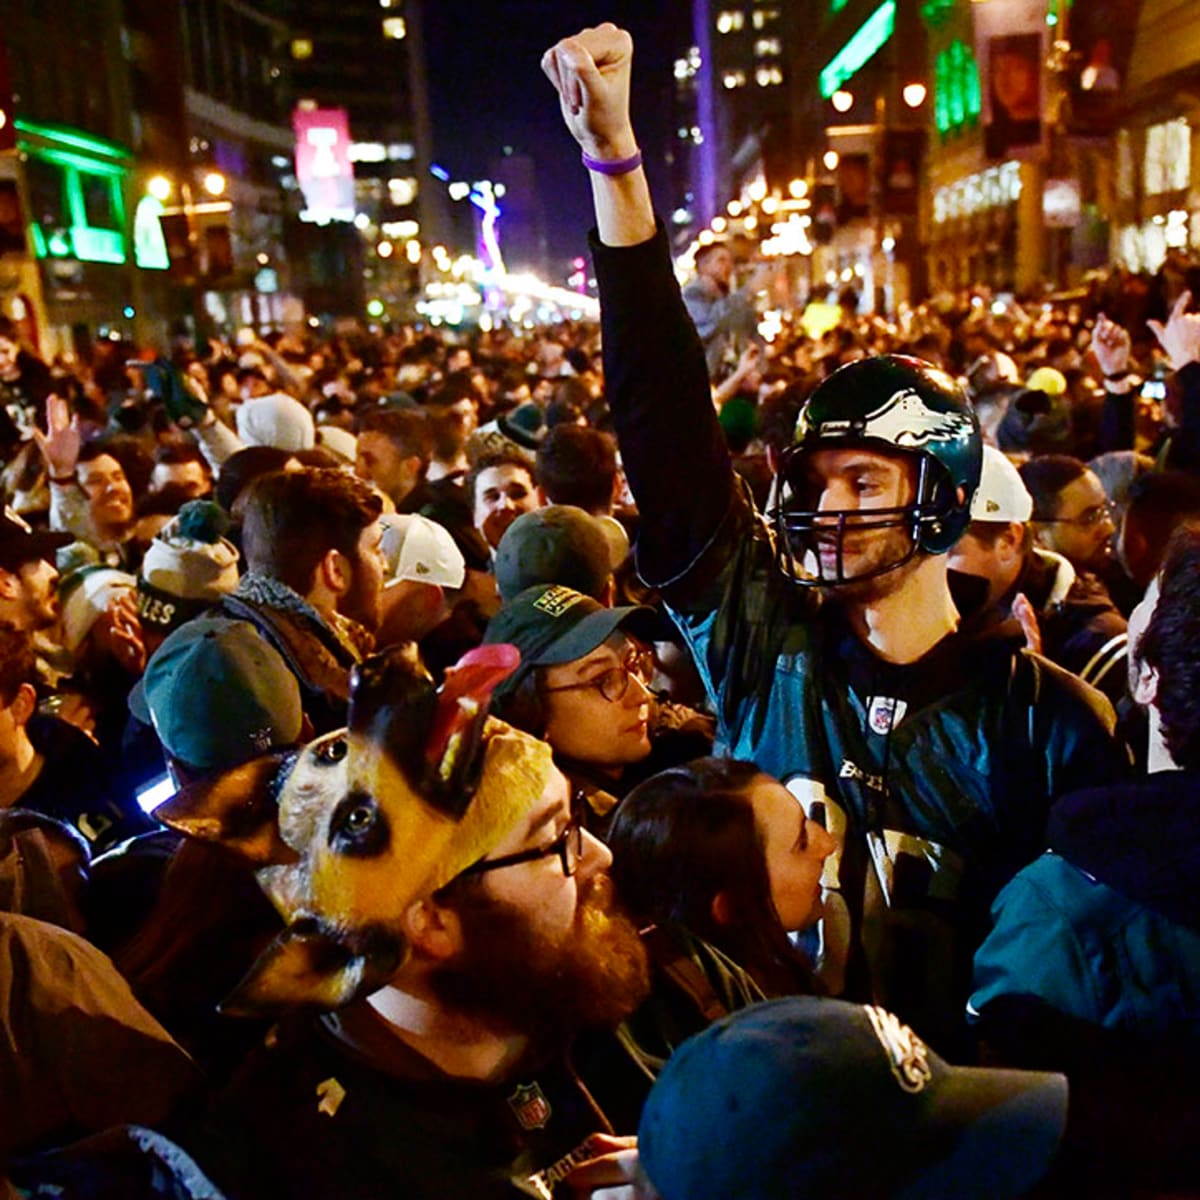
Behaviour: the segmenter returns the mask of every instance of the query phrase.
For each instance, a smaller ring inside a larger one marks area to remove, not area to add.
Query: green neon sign
[[[123,186],[132,159],[128,151],[115,143],[78,131],[17,119],[14,125],[23,136],[19,142],[20,151],[60,169],[65,207],[70,223],[68,229],[44,231],[35,223],[29,228],[36,257],[74,257],[82,261],[121,265],[127,261],[125,230],[126,220]],[[89,220],[85,198],[85,182],[103,189],[113,227],[93,225]]]
[[[941,135],[946,136],[966,126],[977,125],[981,110],[981,94],[978,67],[972,50],[964,42],[956,41],[938,55],[935,61],[935,86],[934,107],[935,125]]]
[[[75,171],[81,171],[87,174],[122,179],[126,173],[126,169],[116,164],[101,161],[70,151],[66,151],[23,143],[21,148],[30,154],[47,161],[53,162]]]
[[[18,132],[40,138],[53,144],[83,152],[93,158],[97,156],[128,162],[133,158],[129,151],[117,143],[82,132],[64,127],[31,122],[18,118],[13,122]]]
[[[826,100],[869,61],[894,33],[896,14],[896,0],[885,0],[823,69],[819,78],[820,95]]]

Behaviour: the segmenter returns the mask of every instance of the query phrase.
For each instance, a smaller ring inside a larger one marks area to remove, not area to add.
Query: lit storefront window
[[[1186,119],[1180,118],[1149,127],[1146,131],[1146,142],[1144,164],[1144,188],[1147,196],[1186,189],[1190,181],[1190,128]]]
[[[933,200],[934,223],[943,223],[949,220],[993,208],[1004,207],[1015,202],[1021,194],[1020,165],[1017,161],[1009,161],[935,190]]]

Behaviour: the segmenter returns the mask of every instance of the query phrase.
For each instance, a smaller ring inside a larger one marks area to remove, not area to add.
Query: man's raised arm
[[[542,67],[558,93],[563,120],[578,143],[591,178],[598,236],[592,245],[601,300],[606,392],[614,417],[626,472],[642,517],[637,566],[647,582],[661,586],[686,576],[727,521],[735,522],[743,507],[735,502],[734,475],[712,402],[703,348],[684,306],[671,266],[668,240],[656,219],[628,109],[633,45],[629,34],[609,23],[562,40],[543,56]]]
[[[615,247],[632,246],[649,240],[655,234],[655,218],[645,173],[640,165],[612,174],[606,172],[641,158],[630,120],[629,99],[633,47],[631,35],[608,22],[560,41],[543,55],[542,68],[557,90],[563,119],[587,159],[601,165],[590,171],[599,238],[604,245]]]

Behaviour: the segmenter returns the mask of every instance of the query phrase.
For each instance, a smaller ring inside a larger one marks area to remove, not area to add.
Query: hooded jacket
[[[1008,613],[1016,593],[1024,593],[1037,612],[1046,657],[1103,692],[1115,706],[1127,696],[1127,622],[1115,606],[1104,584],[1091,573],[1078,573],[1068,560],[1050,551],[1035,549],[1027,556],[1020,575],[1001,605]]]
[[[1077,792],[1055,805],[1048,828],[1049,851],[1018,874],[996,899],[993,930],[976,954],[971,1014],[986,1017],[987,1006],[1003,997],[1032,997],[1067,1015],[1107,1028],[1142,1035],[1171,1034],[1196,1039],[1200,1032],[1200,850],[1200,771],[1167,771],[1127,785]]]

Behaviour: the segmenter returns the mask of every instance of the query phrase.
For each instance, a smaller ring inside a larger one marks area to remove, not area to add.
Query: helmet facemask
[[[808,487],[804,479],[807,456],[821,445],[811,443],[789,447],[779,465],[780,503],[767,513],[775,534],[775,559],[787,580],[801,587],[839,587],[877,578],[903,567],[921,551],[939,554],[946,527],[951,524],[961,504],[944,468],[929,454],[899,454],[889,446],[887,456],[912,463],[916,469],[914,500],[904,505],[855,509],[818,509],[809,507]],[[906,547],[897,555],[862,572],[846,575],[846,538],[860,535],[881,536],[892,529],[904,532]],[[822,562],[821,548],[825,544],[836,550],[833,564]],[[827,443],[828,448],[849,449],[845,442]]]

